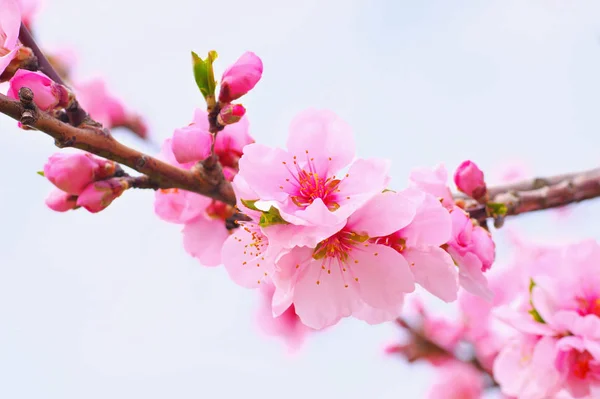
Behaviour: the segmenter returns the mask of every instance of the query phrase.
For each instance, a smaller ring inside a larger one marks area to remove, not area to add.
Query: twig
[[[21,101],[13,100],[0,94],[0,112],[5,114],[27,126],[35,128],[47,134],[55,139],[55,143],[59,148],[72,147],[80,149],[127,166],[149,177],[159,188],[178,188],[204,195],[231,205],[235,205],[235,196],[231,185],[223,176],[221,167],[218,163],[209,170],[200,163],[191,170],[185,170],[169,164],[121,144],[110,135],[90,126],[76,127],[64,123],[44,112],[39,111],[31,101],[33,94],[28,88],[22,88],[20,94],[24,94]]]

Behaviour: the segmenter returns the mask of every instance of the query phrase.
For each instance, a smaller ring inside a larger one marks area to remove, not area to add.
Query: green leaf
[[[535,321],[541,323],[545,324],[546,323],[539,313],[535,308],[531,297],[533,289],[536,285],[535,281],[531,278],[530,277],[529,291],[530,297],[529,301],[532,308],[528,313],[532,316]]]
[[[193,70],[196,83],[202,94],[209,105],[214,102],[215,96],[216,82],[214,78],[213,62],[219,56],[215,50],[209,52],[207,58],[203,60],[199,55],[192,51]]]
[[[281,216],[279,210],[271,205],[271,208],[266,212],[263,211],[258,224],[262,227],[267,227],[276,224],[289,224]]]
[[[259,200],[248,200],[240,199],[241,203],[246,207],[249,209],[256,211],[261,211],[255,205],[255,203]]]
[[[506,205],[503,203],[488,202],[490,203],[487,203],[487,210],[491,217],[505,216],[506,215],[508,210]]]
[[[39,171],[35,173],[37,173],[37,174],[43,177],[45,177],[45,173],[43,171]]]

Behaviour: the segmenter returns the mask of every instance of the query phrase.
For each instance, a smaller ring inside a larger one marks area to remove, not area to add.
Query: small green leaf
[[[45,177],[45,173],[43,171],[39,171],[35,173],[37,173],[37,174],[43,177]]]
[[[192,51],[193,70],[196,83],[209,106],[214,102],[215,96],[216,82],[214,78],[213,62],[219,56],[215,50],[209,52],[207,58],[203,60],[199,55]]]
[[[271,205],[271,208],[266,212],[263,211],[258,224],[262,227],[267,227],[276,224],[289,224],[281,216],[279,210]]]
[[[535,308],[533,304],[532,297],[531,297],[533,289],[536,285],[535,281],[531,278],[530,277],[529,291],[530,297],[529,301],[532,308],[528,313],[532,316],[535,321],[541,323],[545,324],[546,323],[539,313]]]
[[[504,216],[506,215],[508,210],[506,205],[503,203],[488,202],[490,203],[487,203],[487,210],[491,217],[495,217]]]
[[[255,203],[259,200],[248,200],[240,199],[241,203],[246,207],[251,210],[257,211],[261,211],[255,206]]]

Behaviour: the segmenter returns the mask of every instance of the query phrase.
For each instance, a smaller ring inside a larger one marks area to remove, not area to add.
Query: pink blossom
[[[164,189],[156,191],[154,208],[157,215],[162,219],[168,222],[184,225],[182,232],[184,248],[188,254],[197,259],[203,266],[218,266],[221,262],[221,249],[225,241],[230,235],[225,225],[225,220],[233,214],[233,208],[223,203],[198,194],[178,189]],[[167,139],[163,144],[160,157],[168,163],[187,169],[191,168],[194,163],[181,164],[177,162],[172,150],[172,139]]]
[[[77,206],[83,207],[91,213],[96,213],[105,209],[128,188],[127,182],[119,178],[110,178],[112,179],[97,181],[89,184],[77,198]]]
[[[549,252],[552,256],[540,256],[532,259],[533,266],[525,263],[521,267],[530,272],[530,286],[521,293],[514,305],[501,307],[495,313],[520,333],[511,341],[511,345],[501,351],[494,365],[494,370],[503,391],[507,394],[534,399],[541,399],[565,389],[573,398],[595,397],[600,394],[600,275],[596,271],[597,261],[600,257],[600,246],[594,241],[588,241],[564,246],[559,252]],[[530,354],[524,363],[523,353]]]
[[[458,189],[470,197],[478,200],[484,197],[487,191],[483,173],[475,163],[467,160],[460,164],[457,169],[454,176],[454,181]]]
[[[142,138],[146,138],[147,134],[147,128],[140,116],[129,112],[125,107],[122,102],[109,93],[104,82],[100,79],[95,79],[86,82],[77,84],[76,89],[77,99],[83,108],[89,113],[92,118],[108,128],[119,127],[126,127]]]
[[[369,160],[357,159],[350,167],[348,173],[344,174],[340,171],[351,163],[355,153],[355,148],[349,126],[330,111],[309,110],[302,113],[293,121],[287,143],[287,151],[258,144],[252,144],[245,147],[243,156],[240,160],[240,173],[256,193],[259,199],[277,208],[285,220],[296,225],[335,225],[343,221],[372,197],[384,189],[389,180],[387,173],[390,165],[387,161],[375,159]]]
[[[67,107],[69,100],[69,91],[61,85],[56,83],[44,74],[40,72],[32,72],[27,70],[19,69],[10,80],[10,86],[6,96],[15,100],[19,98],[19,90],[23,87],[29,88],[33,91],[34,97],[34,102],[42,111],[50,111],[57,107]]]
[[[416,215],[409,225],[385,237],[372,239],[373,242],[389,246],[402,254],[408,262],[417,283],[433,294],[447,302],[456,301],[458,288],[458,270],[449,254],[439,247],[449,241],[452,228],[452,223],[450,215],[437,199],[431,195],[414,189],[410,189],[403,192],[417,206]]]
[[[281,257],[277,265],[273,278],[276,288],[275,297],[279,306],[274,306],[274,314],[279,315],[293,303],[296,312],[304,324],[312,328],[321,329],[336,323],[342,318],[353,315],[365,319],[370,319],[369,314],[363,314],[364,305],[375,310],[390,311],[390,320],[397,315],[397,311],[406,293],[414,291],[414,279],[407,261],[402,255],[388,246],[366,241],[370,238],[386,236],[408,225],[416,213],[416,205],[408,198],[400,193],[386,192],[375,196],[361,208],[351,215],[346,224],[340,231],[319,243],[315,248],[305,247],[296,247]]]
[[[211,152],[212,140],[212,135],[208,129],[208,121],[203,118],[199,121],[191,124],[183,128],[176,129],[173,134],[172,144],[173,154],[179,163],[188,163],[203,160],[209,156]]]
[[[19,4],[14,0],[0,0],[0,10],[3,10],[0,14],[0,76],[4,72],[10,63],[15,57],[20,47],[18,39],[21,20],[21,13]]]
[[[294,305],[291,306],[279,316],[273,316],[272,303],[275,287],[270,283],[261,285],[260,291],[261,298],[259,311],[257,313],[257,321],[262,331],[266,334],[272,336],[276,336],[284,339],[289,349],[292,351],[298,350],[304,342],[307,335],[313,330],[303,324],[295,312]]]
[[[50,157],[44,167],[44,174],[47,179],[60,189],[72,195],[79,195],[92,182],[96,180],[112,176],[114,174],[116,166],[114,162],[105,160],[84,152],[77,152],[75,153],[56,153]]]
[[[459,282],[467,291],[491,300],[493,294],[487,285],[487,280],[482,273],[490,268],[495,258],[495,245],[490,235],[486,230],[479,226],[474,225],[468,215],[460,208],[455,206],[451,212],[452,222],[452,236],[448,243],[447,250],[459,266]]]
[[[459,278],[460,285],[468,291],[491,300],[493,294],[487,286],[487,280],[483,273],[490,268],[495,258],[495,245],[489,233],[481,227],[474,225],[468,214],[455,204],[447,184],[447,175],[445,167],[441,165],[432,170],[424,168],[413,170],[410,177],[412,185],[440,199],[442,203],[450,213],[452,221],[452,234],[446,245],[446,249],[458,266]]]
[[[69,210],[77,208],[77,196],[70,194],[58,189],[54,189],[45,200],[46,205],[51,209],[57,212],[65,212]]]
[[[244,95],[254,88],[262,76],[263,66],[261,59],[252,52],[246,52],[232,65],[226,69],[222,77],[221,86],[219,96],[219,101],[223,103],[229,103]]]
[[[484,391],[484,376],[481,372],[471,365],[463,362],[456,361],[447,363],[438,368],[438,381],[434,384],[429,392],[427,397],[431,399],[478,399],[482,398]]]

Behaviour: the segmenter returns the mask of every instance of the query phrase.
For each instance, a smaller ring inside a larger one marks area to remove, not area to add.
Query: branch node
[[[143,155],[136,160],[135,165],[139,168],[140,168],[144,167],[147,161],[147,157]]]

